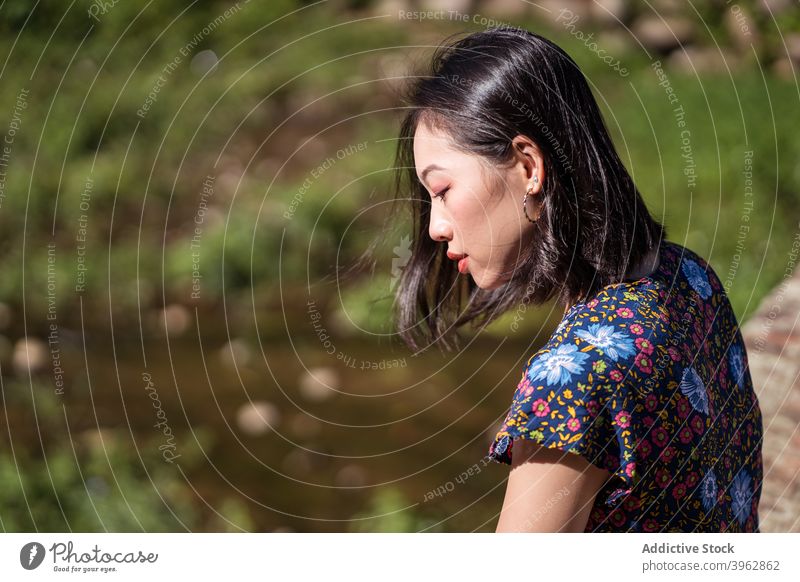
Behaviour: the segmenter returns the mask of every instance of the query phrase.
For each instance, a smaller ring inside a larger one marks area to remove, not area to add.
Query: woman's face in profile
[[[531,244],[533,225],[526,218],[522,209],[523,196],[532,184],[536,193],[543,179],[540,158],[534,157],[527,163],[522,158],[511,168],[490,168],[477,156],[466,154],[455,149],[448,135],[420,122],[414,137],[415,168],[418,178],[432,197],[429,230],[429,236],[435,241],[446,242],[449,253],[459,257],[466,255],[466,260],[459,262],[462,272],[471,275],[479,287],[486,290],[498,287],[509,280],[527,245]],[[537,196],[529,196],[526,204],[528,215],[535,220],[538,210]],[[534,185],[532,177],[534,170],[540,181]]]

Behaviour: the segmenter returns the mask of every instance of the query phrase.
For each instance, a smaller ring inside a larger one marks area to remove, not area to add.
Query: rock
[[[693,38],[694,30],[692,21],[684,17],[668,16],[663,19],[657,16],[646,16],[635,21],[632,28],[635,37],[648,49],[660,52],[667,52],[688,42]]]
[[[188,327],[191,321],[191,315],[188,309],[180,304],[171,304],[160,310],[158,317],[158,326],[170,336],[178,336],[184,333]]]
[[[492,0],[482,3],[480,9],[488,16],[502,18],[517,18],[525,15],[529,12],[530,6],[525,0]],[[460,11],[468,13],[469,9]]]
[[[414,7],[411,0],[379,0],[373,3],[368,7],[368,11],[371,8],[370,14],[388,14],[393,15],[400,11],[411,11]]]
[[[761,0],[755,4],[760,8],[763,13],[771,18],[779,15],[791,8],[794,3],[793,0]]]
[[[594,21],[604,25],[619,26],[627,17],[629,13],[629,3],[625,0],[593,0],[589,5],[589,12],[591,17]]]
[[[789,58],[795,63],[800,63],[800,33],[794,33],[785,35],[785,41]]]
[[[669,14],[674,14],[679,13],[685,9],[686,5],[684,0],[652,0],[651,4],[653,8],[653,12],[658,15],[665,16]]]
[[[734,55],[728,54],[723,56],[716,47],[702,47],[688,46],[681,50],[677,50],[670,54],[668,61],[668,66],[684,72],[690,75],[705,73],[722,73],[726,72],[726,66],[732,70],[736,69],[738,65],[738,58]]]
[[[562,28],[565,22],[578,16],[578,20],[575,23],[576,29],[583,27],[583,20],[590,16],[589,8],[587,3],[581,0],[538,0],[534,5],[532,14],[536,18],[548,23],[557,29]]]
[[[245,340],[236,338],[227,342],[223,347],[221,347],[218,353],[220,360],[228,369],[235,370],[242,366],[247,366],[250,362],[252,358],[252,351]]]
[[[190,63],[190,70],[196,75],[200,77],[215,69],[219,60],[216,54],[213,50],[207,49],[198,52],[192,59]]]
[[[381,82],[388,92],[393,96],[398,94],[405,86],[408,81],[409,69],[409,65],[406,59],[403,55],[376,55],[374,62],[375,76],[383,80]]]
[[[355,464],[349,464],[338,471],[335,476],[335,484],[340,487],[363,487],[367,481],[367,475],[364,468]]]
[[[782,58],[775,61],[771,66],[772,72],[777,76],[788,81],[793,79],[793,66],[791,60],[788,58]]]
[[[34,337],[26,337],[16,342],[12,356],[12,365],[17,374],[21,376],[29,374],[35,374],[42,371],[46,368],[48,351],[46,343]]]
[[[265,401],[254,401],[243,404],[238,410],[236,419],[238,427],[244,432],[252,436],[257,436],[273,430],[279,424],[281,416],[277,407],[272,403]]]
[[[223,171],[218,175],[214,185],[214,193],[226,199],[231,199],[236,195],[241,195],[240,191],[245,183],[243,178],[244,170],[237,170],[229,169]]]
[[[738,5],[726,10],[724,20],[725,26],[735,46],[742,52],[751,52],[751,46],[759,47],[760,43],[760,37],[755,23],[747,9]]]
[[[433,11],[444,10],[445,12],[450,11],[456,11],[462,13],[469,13],[471,10],[472,0],[421,0],[419,3],[419,10],[423,11]]]
[[[598,45],[603,48],[606,52],[604,56],[608,55],[612,55],[614,59],[618,59],[622,62],[620,67],[624,66],[625,57],[631,50],[630,35],[624,29],[616,28],[599,32],[596,36]]]
[[[340,381],[339,374],[334,368],[328,367],[316,367],[308,370],[303,376],[300,381],[299,386],[300,391],[304,398],[310,401],[320,402],[328,399],[336,393],[339,387]]]

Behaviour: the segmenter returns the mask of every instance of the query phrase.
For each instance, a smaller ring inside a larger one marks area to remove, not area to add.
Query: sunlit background
[[[57,3],[7,0],[0,5],[0,359],[3,413],[0,417],[0,528],[10,531],[494,531],[509,468],[482,461],[509,405],[525,361],[557,325],[561,311],[554,305],[511,312],[485,329],[466,330],[463,350],[446,355],[433,348],[415,356],[398,341],[391,320],[393,292],[415,234],[404,214],[387,227],[401,90],[447,35],[511,23],[545,35],[563,47],[584,70],[625,164],[654,214],[667,225],[671,238],[708,258],[726,287],[740,322],[752,326],[749,347],[756,388],[794,395],[794,357],[785,349],[796,319],[800,159],[797,65],[800,61],[800,10],[790,1],[418,1],[78,1]],[[765,459],[765,476],[781,497],[761,507],[765,530],[800,529],[797,474],[774,456]],[[793,436],[791,408],[781,393],[764,394],[766,420],[783,417],[766,431],[781,452]],[[755,361],[771,353],[769,376],[756,376]],[[780,315],[769,316],[778,289]]]

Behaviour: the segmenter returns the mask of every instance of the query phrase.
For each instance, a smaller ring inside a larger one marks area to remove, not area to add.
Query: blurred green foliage
[[[455,22],[405,23],[343,11],[374,4],[363,0],[317,4],[285,0],[245,4],[218,0],[189,3],[170,0],[145,9],[145,3],[121,1],[94,19],[88,13],[94,2],[79,0],[73,6],[6,0],[0,8],[0,132],[6,133],[21,92],[28,91],[10,153],[0,220],[0,301],[19,308],[24,292],[29,315],[45,319],[47,242],[56,242],[57,307],[63,324],[76,317],[77,234],[82,213],[88,216],[86,244],[88,327],[106,300],[120,313],[160,306],[162,286],[166,301],[188,302],[194,265],[191,246],[205,177],[214,175],[214,192],[202,221],[199,246],[204,301],[217,302],[224,292],[272,302],[306,297],[291,290],[319,280],[338,283],[330,296],[339,322],[351,322],[370,333],[389,333],[392,260],[407,226],[383,233],[399,113],[392,89],[381,78],[407,74],[431,52],[435,41],[470,26]],[[667,224],[671,237],[707,257],[729,289],[735,311],[742,321],[784,274],[789,249],[798,230],[800,195],[800,142],[794,134],[800,122],[796,85],[774,76],[747,54],[742,71],[693,74],[664,66],[685,113],[697,183],[689,189],[674,112],[645,55],[630,48],[618,54],[632,74],[623,80],[573,36],[530,19],[514,22],[552,38],[573,56],[590,80],[618,149],[653,212]],[[156,453],[158,445],[138,440],[138,453],[129,433],[109,430],[79,439],[61,438],[63,410],[34,385],[42,432],[50,436],[35,450],[7,449],[0,453],[0,525],[6,531],[151,531],[251,529],[248,510],[235,499],[224,498],[216,506],[222,515],[204,515],[186,481]],[[439,531],[439,522],[409,503],[400,489],[381,487],[351,523],[352,531]],[[761,59],[775,59],[784,49],[780,29],[800,30],[799,11],[785,11],[774,24],[750,0],[741,2],[764,32]],[[717,2],[694,3],[723,51],[732,42]],[[746,151],[752,151],[753,210],[745,224],[744,168]],[[378,233],[386,236],[366,265],[337,280],[338,270],[354,266]],[[337,150],[365,141],[365,151],[338,159]],[[4,399],[29,390],[5,381]],[[92,186],[88,211],[79,204],[89,178]],[[211,70],[198,55],[209,50],[218,61]],[[542,317],[528,317],[529,329],[536,329]],[[744,224],[750,228],[743,240],[737,235]],[[328,157],[337,160],[320,173]],[[290,219],[283,215],[297,201]]]
[[[199,259],[204,301],[256,287],[264,301],[275,297],[277,279],[289,286],[332,276],[332,269],[351,266],[383,225],[381,211],[359,214],[368,206],[387,199],[397,113],[369,114],[371,110],[394,106],[393,93],[372,80],[391,73],[385,59],[397,52],[389,47],[413,43],[417,29],[399,26],[391,19],[374,19],[365,24],[330,18],[337,4],[312,8],[285,0],[241,6],[231,2],[166,3],[147,11],[135,3],[120,2],[96,19],[87,15],[91,2],[62,14],[53,8],[31,12],[28,2],[5,2],[1,42],[14,65],[4,68],[0,97],[8,117],[21,89],[30,91],[11,155],[0,227],[3,233],[3,266],[21,265],[24,234],[27,265],[43,264],[45,241],[56,239],[58,284],[69,291],[76,279],[76,234],[81,214],[87,214],[87,295],[102,297],[109,277],[116,282],[110,301],[117,312],[161,301],[155,291],[162,280],[167,298],[188,302],[193,270],[192,247],[203,179],[216,176],[211,208],[200,228]],[[666,69],[685,112],[699,182],[691,192],[682,173],[681,140],[670,105],[647,60],[637,53],[624,55],[633,73],[625,84],[574,37],[558,30],[548,34],[574,56],[591,80],[621,154],[650,205],[667,222],[673,237],[709,257],[723,279],[730,268],[742,215],[743,151],[752,149],[756,207],[730,292],[737,314],[744,319],[760,297],[780,279],[796,222],[790,208],[797,208],[800,174],[794,162],[800,149],[792,128],[800,122],[793,85],[762,74],[754,64],[747,73],[690,75]],[[370,279],[343,281],[344,303],[360,303]],[[12,301],[23,293],[21,276],[0,279],[0,296]],[[392,302],[384,300],[356,321],[366,327],[388,316]],[[212,50],[220,62],[209,72],[192,61],[203,50]],[[394,241],[388,241],[373,258],[388,273]],[[336,151],[361,141],[368,144],[364,152],[336,159]],[[44,285],[45,268],[27,268],[26,284]],[[144,117],[138,115],[161,75],[165,79]],[[92,181],[90,208],[85,213],[79,202],[89,177]],[[433,23],[443,36],[464,26],[445,21]],[[58,307],[76,301],[73,292],[57,294]],[[314,172],[331,156],[336,161],[315,179]],[[301,191],[291,219],[283,214]],[[34,308],[44,305],[41,294],[30,297]],[[708,25],[720,19],[709,12]]]

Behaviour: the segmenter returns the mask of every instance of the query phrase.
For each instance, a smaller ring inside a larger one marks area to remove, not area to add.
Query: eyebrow
[[[447,169],[436,164],[430,164],[422,171],[421,176],[421,180],[424,182],[428,173],[435,170],[443,170]]]

